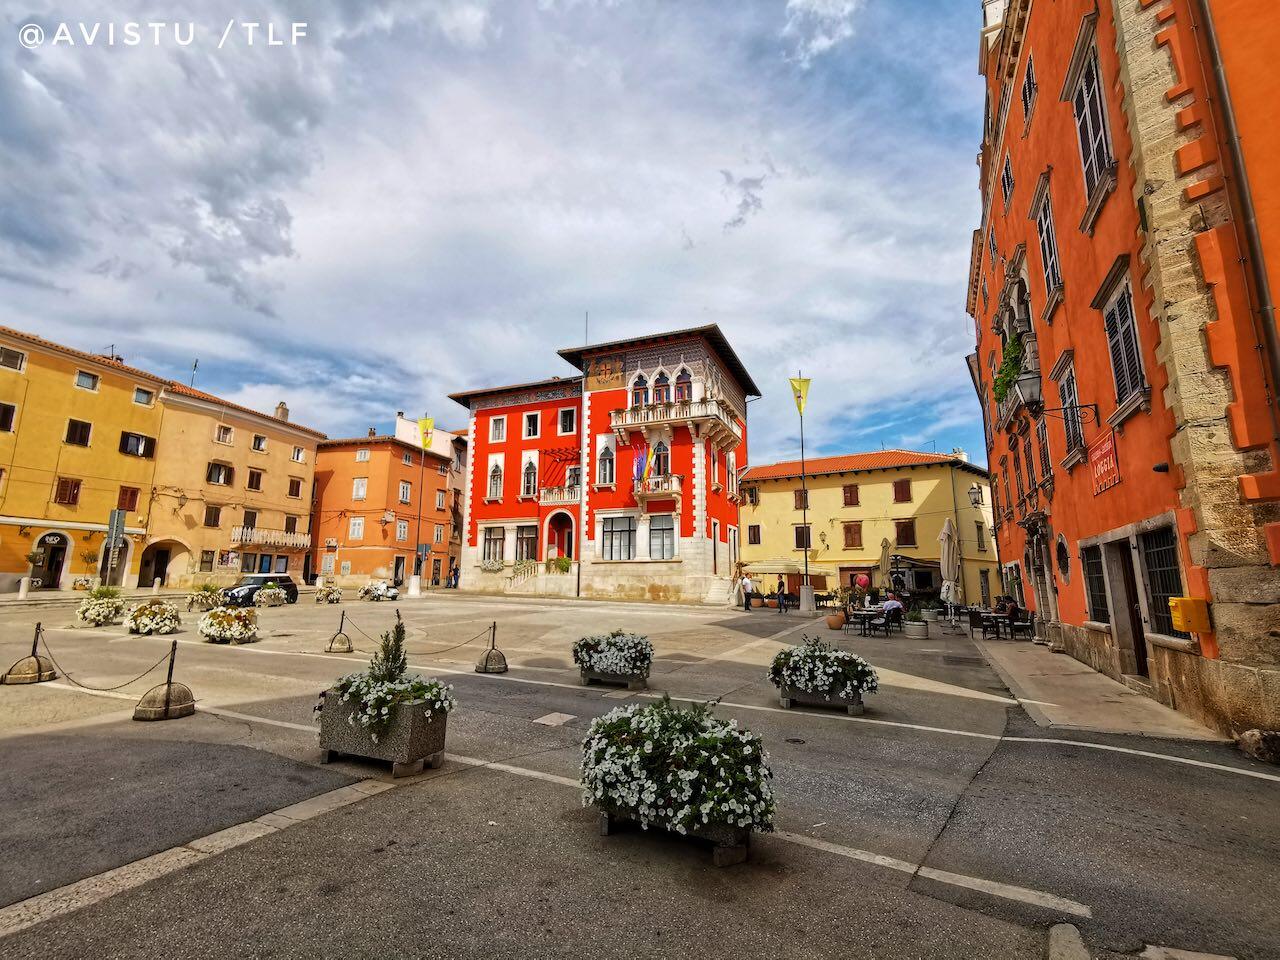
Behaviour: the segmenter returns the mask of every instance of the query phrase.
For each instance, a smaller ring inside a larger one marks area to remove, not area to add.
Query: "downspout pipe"
[[[1250,268],[1253,274],[1258,300],[1257,310],[1261,323],[1261,333],[1271,380],[1270,400],[1273,427],[1280,423],[1280,413],[1277,409],[1276,391],[1280,389],[1280,335],[1277,331],[1274,301],[1264,260],[1262,245],[1250,180],[1247,174],[1239,130],[1209,0],[1195,0],[1202,32],[1218,92],[1227,145],[1236,177],[1236,188],[1241,208],[1239,221],[1244,232]]]

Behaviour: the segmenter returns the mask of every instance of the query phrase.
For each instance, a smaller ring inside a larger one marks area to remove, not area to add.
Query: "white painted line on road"
[[[1121,753],[1168,761],[1280,783],[1280,775],[1222,764],[1150,751],[1098,743],[1055,738],[1004,737],[1004,743],[1034,743],[1084,747],[1101,751]]]
[[[1231,956],[1204,953],[1159,946],[1147,945],[1143,952],[1137,956],[1143,960],[1237,960]]]
[[[513,766],[497,761],[489,761],[446,753],[445,758],[468,766],[481,767],[524,777],[553,783],[577,789],[581,787],[580,782],[570,778],[530,769]]]

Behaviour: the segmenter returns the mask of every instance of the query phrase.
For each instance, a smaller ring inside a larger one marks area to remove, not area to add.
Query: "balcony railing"
[[[267,528],[236,526],[232,528],[231,540],[234,545],[245,545],[277,547],[299,549],[306,549],[310,547],[311,539],[309,534]]]
[[[622,433],[650,426],[699,423],[710,427],[719,440],[732,447],[742,440],[742,429],[728,404],[718,399],[706,399],[698,401],[676,401],[661,403],[653,403],[610,411],[611,427],[617,432]]]
[[[634,482],[633,490],[635,498],[639,502],[654,498],[677,498],[681,495],[682,487],[682,477],[678,475],[653,475],[646,479],[639,479]]]
[[[561,505],[576,504],[581,501],[582,488],[579,484],[554,487],[547,487],[541,488],[539,498],[540,502],[545,505]]]

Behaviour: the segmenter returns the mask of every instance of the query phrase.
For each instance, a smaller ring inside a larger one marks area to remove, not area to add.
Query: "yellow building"
[[[0,591],[14,592],[22,578],[30,577],[33,589],[69,589],[93,579],[124,587],[136,585],[155,466],[162,450],[157,441],[161,431],[162,409],[160,400],[166,381],[107,357],[77,351],[16,330],[0,327]],[[117,508],[126,511],[123,534],[112,550],[106,539],[110,514]]]
[[[140,569],[140,584],[145,587],[158,579],[167,586],[186,587],[203,582],[233,583],[243,572],[288,573],[299,583],[310,576],[310,528],[317,443],[325,438],[322,433],[290,422],[288,407],[281,402],[273,415],[256,412],[178,383],[170,383],[163,396],[164,420],[159,439],[164,455],[157,461],[153,502]]]
[[[885,540],[890,548],[892,588],[910,593],[913,598],[937,598],[941,588],[939,536],[947,519],[951,519],[961,546],[961,580],[964,599],[969,602],[988,601],[999,585],[997,550],[992,540],[989,474],[959,454],[944,455],[898,450],[806,459],[805,475],[808,497],[806,516],[799,460],[752,467],[744,474],[740,525],[744,532],[741,555],[745,570],[767,594],[782,574],[789,592],[798,593],[807,553],[811,581],[818,592],[850,583],[859,574],[868,574],[874,589],[886,587],[879,569]]]

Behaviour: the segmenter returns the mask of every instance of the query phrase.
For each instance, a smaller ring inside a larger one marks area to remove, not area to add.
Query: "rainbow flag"
[[[647,445],[644,439],[637,436],[631,444],[634,454],[633,478],[637,481],[642,480],[644,476],[647,457],[646,449]]]
[[[649,479],[655,459],[655,448],[651,446],[648,449],[641,481],[645,482]]]

